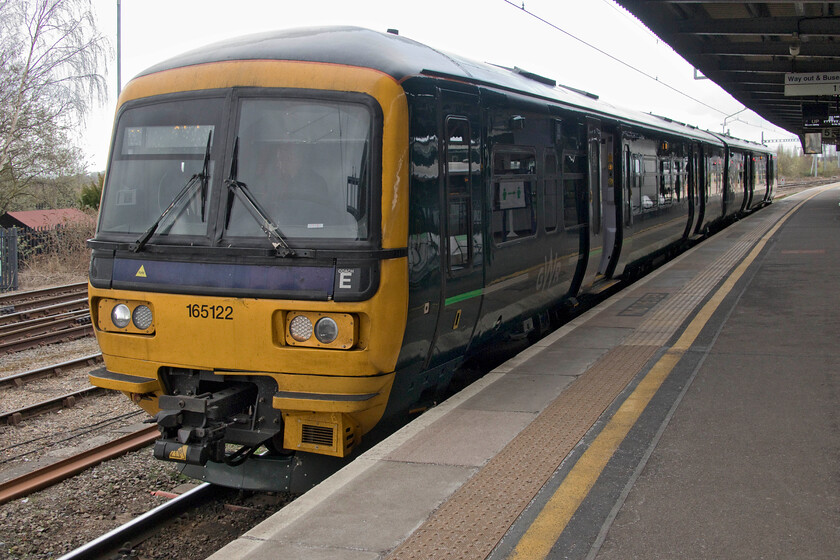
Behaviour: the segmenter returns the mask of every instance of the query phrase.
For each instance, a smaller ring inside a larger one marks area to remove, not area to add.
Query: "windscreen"
[[[328,100],[303,99],[241,99],[236,136],[239,142],[236,180],[242,182],[286,240],[307,239],[363,240],[369,237],[369,195],[370,139],[372,123],[370,110],[365,105]],[[227,238],[263,236],[258,223],[239,198],[233,198],[225,234]]]
[[[160,223],[156,232],[156,236],[206,236],[208,231],[208,217],[212,197],[210,187],[216,167],[214,146],[224,140],[217,137],[225,99],[209,98],[160,103],[132,108],[122,113],[119,120],[100,212],[99,233],[143,234],[178,197],[179,193],[187,188],[180,201]],[[207,158],[207,177],[195,179],[202,171]]]

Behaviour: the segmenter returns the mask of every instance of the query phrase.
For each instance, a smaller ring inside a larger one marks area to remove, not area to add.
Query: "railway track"
[[[87,283],[76,283],[50,288],[0,295],[0,355],[6,354],[57,342],[62,342],[90,336],[93,332],[86,296]]]
[[[17,325],[23,325],[39,318],[48,317],[76,311],[88,311],[88,301],[86,297],[75,297],[67,301],[45,305],[15,312],[11,312],[0,315],[0,328],[13,328]]]
[[[150,426],[143,429],[119,438],[108,443],[78,454],[58,462],[0,484],[0,504],[24,496],[52,485],[81,472],[106,460],[114,458],[152,443],[160,435],[157,426]]]
[[[59,375],[64,371],[78,367],[85,366],[93,366],[102,360],[102,353],[97,353],[55,364],[50,365],[19,373],[14,374],[0,378],[0,387],[5,387],[20,386],[27,382],[37,379]]]
[[[21,292],[16,292],[0,295],[0,315],[11,314],[79,299],[85,296],[87,292],[87,282],[71,284]]]
[[[90,316],[69,320],[64,320],[57,324],[53,324],[55,330],[48,332],[23,338],[18,338],[14,340],[0,342],[0,355],[7,354],[58,342],[66,342],[89,336],[93,334],[93,325],[90,324]]]
[[[818,178],[815,179],[792,181],[777,185],[777,193],[784,193],[785,191],[796,190],[800,190],[807,188],[838,182],[838,178]]]
[[[88,387],[83,389],[51,398],[40,402],[10,411],[0,411],[0,422],[15,425],[28,418],[51,411],[63,408],[71,408],[80,399],[104,392],[95,387]],[[92,366],[102,359],[101,352],[63,362],[15,374],[0,378],[0,387],[11,387],[22,386],[25,382],[41,378],[59,375],[64,371],[82,366]]]
[[[96,387],[89,387],[80,390],[62,395],[24,407],[10,411],[0,412],[0,422],[6,423],[12,425],[17,425],[25,419],[52,411],[75,406],[78,400],[98,394],[104,394],[107,390]]]
[[[187,510],[202,504],[211,498],[214,492],[214,487],[208,483],[204,483],[184,493],[96,539],[62,556],[57,560],[83,560],[110,557],[125,547],[127,543],[137,544],[138,537],[153,531]]]

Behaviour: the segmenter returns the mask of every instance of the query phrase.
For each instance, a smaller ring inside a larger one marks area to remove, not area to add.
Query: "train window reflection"
[[[557,156],[552,152],[545,153],[544,191],[545,201],[544,205],[545,225],[545,230],[548,232],[555,231],[558,227],[560,208],[559,192],[560,186],[560,180],[558,174],[558,169]]]
[[[447,231],[447,264],[450,272],[466,271],[472,266],[473,258],[476,253],[470,211],[472,204],[472,176],[477,166],[471,161],[470,130],[469,121],[461,117],[450,116],[446,121],[447,142],[445,148],[446,165]]]
[[[244,99],[242,103],[237,133],[239,140],[238,180],[245,183],[252,194],[261,204],[286,238],[321,238],[355,240],[367,239],[369,232],[368,217],[371,119],[369,108],[359,104],[310,99]],[[239,200],[233,201],[226,233],[227,237],[262,236],[259,225],[251,218]]]
[[[211,185],[216,164],[217,148],[220,144],[217,134],[224,100],[216,98],[206,98],[143,105],[127,109],[120,115],[115,136],[115,148],[112,154],[101,206],[99,231],[104,233],[137,235],[145,232],[149,227],[175,199],[195,175],[202,171],[208,138],[211,142],[208,162],[209,175],[205,185]],[[159,225],[155,234],[159,240],[174,236],[206,236],[208,229],[207,213],[213,201],[212,191],[202,189],[200,184],[194,181],[189,191],[182,200]]]
[[[536,235],[536,206],[534,202],[536,183],[536,156],[532,148],[508,148],[500,147],[495,150],[493,156],[493,203],[492,226],[494,240],[498,243],[510,241],[523,237]]]

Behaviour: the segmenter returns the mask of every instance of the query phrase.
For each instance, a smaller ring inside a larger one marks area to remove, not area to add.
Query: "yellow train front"
[[[91,374],[92,384],[121,391],[155,417],[162,432],[154,455],[193,466],[189,473],[236,486],[285,488],[296,463],[287,459],[293,452],[346,457],[381,418],[387,404],[405,328],[407,309],[407,192],[393,186],[407,184],[407,109],[404,91],[393,78],[377,70],[330,63],[274,59],[278,44],[295,43],[287,36],[266,47],[229,44],[187,55],[146,72],[129,83],[120,98],[97,234],[91,241],[90,308],[106,367]],[[259,447],[271,451],[273,473],[229,469],[249,458]],[[196,469],[209,464],[220,472],[206,476]]]

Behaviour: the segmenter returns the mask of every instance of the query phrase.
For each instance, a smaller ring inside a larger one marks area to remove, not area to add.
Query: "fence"
[[[18,232],[17,228],[10,228],[8,229],[0,228],[0,292],[16,290],[18,286]]]

